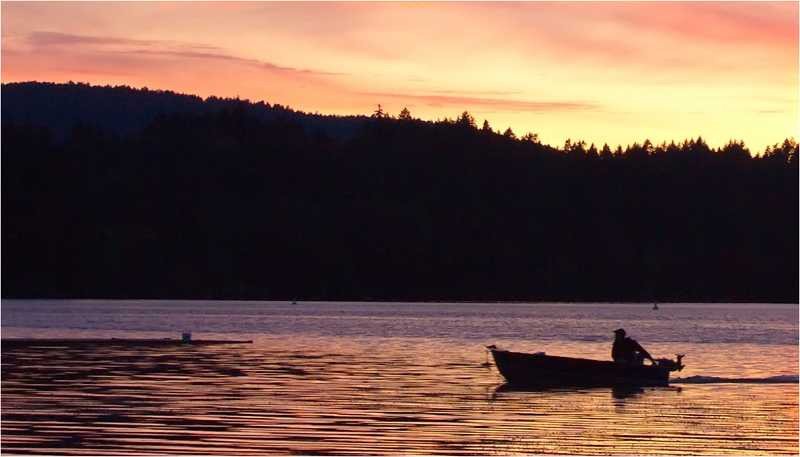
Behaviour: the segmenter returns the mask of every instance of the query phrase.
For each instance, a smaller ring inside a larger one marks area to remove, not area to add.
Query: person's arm
[[[653,358],[652,357],[639,343],[634,340],[631,340],[635,343],[636,349],[637,351],[641,353],[643,357],[653,362]]]

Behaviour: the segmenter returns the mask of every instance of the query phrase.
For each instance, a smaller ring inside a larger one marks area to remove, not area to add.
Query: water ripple
[[[568,389],[530,392],[508,389],[492,365],[486,366],[482,346],[468,347],[403,339],[372,340],[372,347],[341,338],[295,341],[263,338],[254,345],[209,347],[56,349],[14,349],[2,353],[2,451],[6,453],[113,454],[344,455],[506,455],[510,454],[651,455],[796,455],[798,451],[798,382],[737,384],[703,383],[619,392],[608,389]]]

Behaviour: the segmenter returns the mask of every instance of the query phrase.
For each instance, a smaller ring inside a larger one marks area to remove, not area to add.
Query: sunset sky
[[[94,85],[124,85],[206,96],[234,97],[288,106],[302,111],[344,115],[372,113],[379,105],[395,116],[405,107],[421,119],[453,118],[468,110],[481,125],[485,118],[496,131],[511,127],[517,135],[536,132],[544,143],[559,147],[567,139],[617,147],[648,139],[657,144],[702,136],[714,148],[732,139],[743,140],[753,153],[790,137],[799,138],[799,2],[620,2],[485,2],[355,2],[351,3],[239,2],[1,2],[2,37],[1,81],[85,82]]]

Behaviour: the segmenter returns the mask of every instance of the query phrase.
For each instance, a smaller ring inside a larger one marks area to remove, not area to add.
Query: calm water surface
[[[741,305],[661,304],[657,312],[648,304],[421,304],[129,301],[2,301],[2,337],[179,337],[182,331],[192,331],[194,339],[253,339],[253,344],[209,347],[65,349],[51,348],[4,350],[2,356],[2,453],[117,454],[395,454],[757,455],[798,455],[798,305]],[[609,359],[613,329],[624,327],[657,358],[685,354],[686,369],[673,375],[670,387],[621,392],[604,389],[572,389],[530,392],[508,390],[485,350],[487,343],[516,350]]]

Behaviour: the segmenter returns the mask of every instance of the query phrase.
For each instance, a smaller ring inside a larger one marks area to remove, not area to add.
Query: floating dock
[[[135,339],[113,338],[99,339],[93,338],[61,339],[17,338],[2,338],[0,341],[2,346],[2,350],[18,348],[49,347],[76,347],[97,346],[112,347],[116,346],[123,347],[140,347],[189,346],[217,345],[230,344],[251,344],[253,340],[202,340],[180,339],[165,338],[159,339]]]

